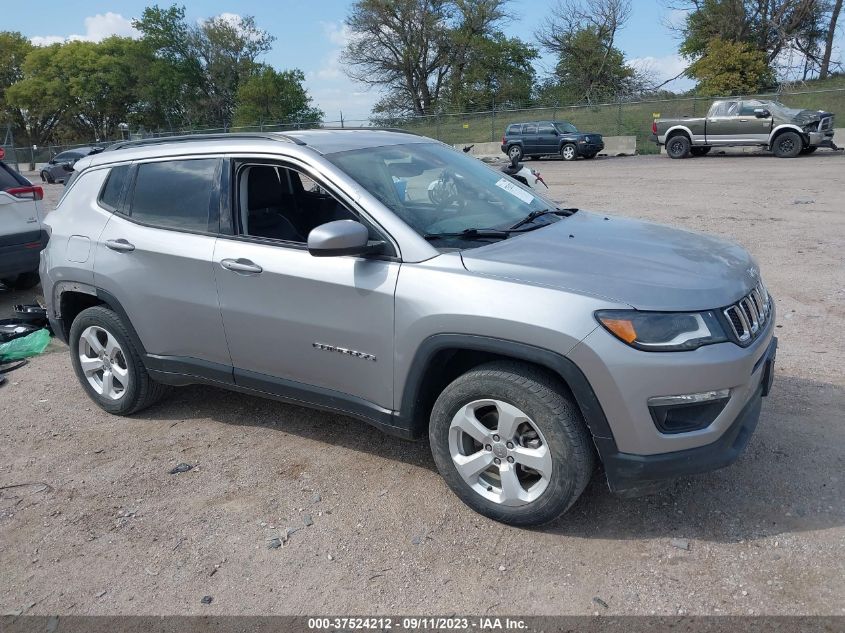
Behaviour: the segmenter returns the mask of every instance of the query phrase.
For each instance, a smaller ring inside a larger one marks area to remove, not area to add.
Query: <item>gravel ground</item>
[[[756,256],[777,303],[780,347],[774,393],[765,401],[761,423],[745,455],[729,469],[676,482],[659,494],[631,501],[613,497],[598,476],[569,514],[544,529],[529,531],[498,525],[469,511],[448,490],[434,469],[428,446],[398,441],[354,420],[204,387],[188,387],[132,419],[113,418],[94,407],[77,384],[65,348],[59,344],[10,376],[0,395],[0,612],[79,614],[353,614],[370,613],[593,614],[845,614],[845,415],[845,265],[844,156],[821,152],[794,161],[747,155],[672,161],[663,156],[538,163],[556,198],[572,205],[715,233],[742,243]],[[0,292],[0,317],[31,296]],[[181,462],[195,466],[190,472],[172,475],[167,472]],[[55,200],[62,186],[47,186],[48,199]]]

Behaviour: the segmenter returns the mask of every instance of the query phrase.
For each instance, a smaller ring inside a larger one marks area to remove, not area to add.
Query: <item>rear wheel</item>
[[[69,341],[73,366],[79,380],[89,397],[107,412],[118,415],[130,415],[154,404],[167,392],[168,387],[154,381],[148,374],[125,326],[117,314],[104,306],[96,306],[82,311],[74,320],[70,332]]]
[[[701,157],[705,156],[710,153],[712,147],[691,147],[690,151],[693,157]]]
[[[798,156],[803,150],[803,140],[797,132],[791,131],[787,131],[780,134],[774,141],[772,148],[774,155],[779,158],[793,158]]]
[[[523,153],[522,148],[518,145],[512,145],[508,150],[508,157],[512,160],[519,161],[523,159]]]
[[[579,410],[561,386],[552,376],[533,366],[514,362],[502,361],[483,365],[459,377],[442,392],[432,410],[429,436],[435,462],[446,482],[459,498],[476,511],[492,519],[517,526],[541,525],[555,519],[574,503],[586,487],[594,469],[594,455],[588,431]]]
[[[673,159],[682,159],[686,158],[690,155],[691,145],[689,138],[683,134],[679,134],[669,139],[666,144],[666,151],[668,156]]]
[[[40,278],[38,272],[31,272],[19,274],[15,277],[0,279],[0,281],[6,286],[18,290],[28,290],[37,286],[40,281]]]
[[[566,161],[574,161],[577,157],[577,147],[573,144],[569,143],[564,145],[561,149],[561,154],[562,158]]]

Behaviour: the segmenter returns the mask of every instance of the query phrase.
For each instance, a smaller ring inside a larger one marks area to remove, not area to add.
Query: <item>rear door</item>
[[[541,153],[546,155],[557,154],[558,152],[559,136],[555,127],[551,122],[542,122],[538,124],[538,145]]]
[[[736,100],[728,100],[714,103],[708,115],[706,125],[706,139],[708,144],[719,145],[733,145],[742,143],[742,129],[740,111],[740,102]]]
[[[523,124],[523,134],[522,132],[523,144],[523,153],[526,155],[539,154],[543,152],[539,144],[538,129],[538,125],[535,123]]]
[[[148,354],[182,365],[181,372],[215,376],[228,374],[231,381],[231,362],[226,344],[212,265],[212,257],[219,227],[220,180],[223,158],[202,156],[160,160],[136,164],[121,206],[112,215],[98,241],[94,264],[95,282],[98,287],[114,296],[126,311]]]

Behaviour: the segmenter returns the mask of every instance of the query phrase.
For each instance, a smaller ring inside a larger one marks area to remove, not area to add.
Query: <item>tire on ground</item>
[[[562,158],[567,161],[571,161],[576,159],[578,155],[576,145],[571,143],[567,143],[562,146],[560,153]]]
[[[788,130],[779,134],[774,140],[772,146],[772,151],[775,156],[779,158],[794,158],[801,154],[803,147],[803,140],[800,134],[792,130]]]
[[[518,145],[513,145],[508,148],[508,157],[513,160],[515,157],[517,161],[521,161],[524,157],[522,148]]]
[[[112,414],[126,416],[142,410],[156,403],[171,389],[167,386],[154,381],[149,375],[143,363],[139,352],[133,343],[127,327],[116,313],[104,306],[96,306],[84,310],[77,315],[70,328],[69,341],[72,364],[79,380],[89,397],[103,409]],[[119,400],[113,400],[97,393],[89,383],[82,369],[79,351],[81,334],[90,326],[98,326],[116,339],[122,351],[128,371],[128,384]]]
[[[497,521],[518,526],[536,526],[550,522],[570,508],[584,490],[594,471],[595,457],[590,435],[579,409],[561,382],[551,374],[535,366],[511,361],[497,361],[482,365],[460,376],[443,390],[432,409],[429,430],[430,445],[437,467],[447,484],[462,501],[479,513]],[[449,436],[452,419],[461,408],[472,401],[494,399],[513,405],[525,413],[542,433],[552,455],[552,473],[547,487],[536,500],[521,506],[505,506],[483,497],[467,484],[458,471],[450,453]]]
[[[673,159],[683,159],[689,157],[691,150],[691,146],[690,139],[683,133],[679,133],[667,140],[666,145],[666,151],[668,156]]]

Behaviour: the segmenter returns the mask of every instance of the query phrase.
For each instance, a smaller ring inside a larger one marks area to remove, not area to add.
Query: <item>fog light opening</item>
[[[689,432],[703,429],[709,426],[725,408],[730,398],[730,390],[725,389],[700,393],[671,396],[662,396],[649,398],[648,405],[653,420],[659,431],[665,434],[673,434]]]

